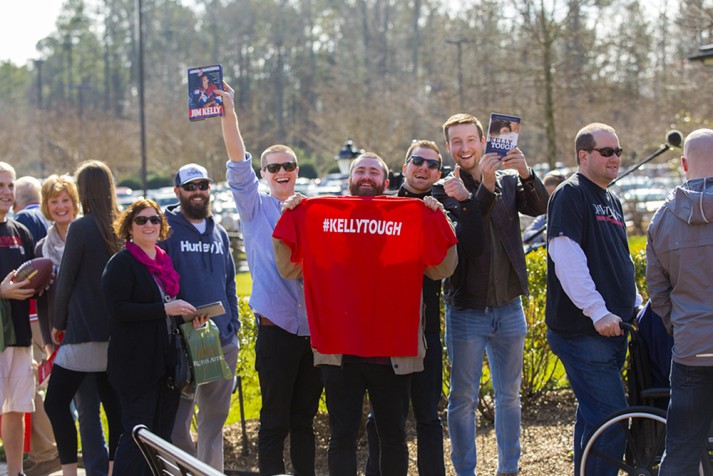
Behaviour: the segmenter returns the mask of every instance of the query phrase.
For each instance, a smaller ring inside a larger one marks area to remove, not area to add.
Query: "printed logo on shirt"
[[[353,233],[375,235],[379,235],[400,236],[403,222],[368,219],[342,218],[325,218],[322,223],[323,232],[328,233]]]
[[[597,221],[607,221],[619,226],[626,226],[623,220],[623,216],[610,206],[605,206],[601,204],[593,204],[596,217]]]
[[[195,242],[191,242],[187,240],[180,240],[180,252],[196,252],[200,253],[225,254],[223,243],[219,241],[214,241],[213,243]]]
[[[22,244],[22,239],[18,236],[0,236],[0,248],[20,249],[22,255],[25,255],[25,250]]]

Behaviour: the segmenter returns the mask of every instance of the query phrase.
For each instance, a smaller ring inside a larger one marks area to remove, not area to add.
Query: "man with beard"
[[[526,324],[520,296],[528,293],[528,279],[518,217],[518,213],[536,216],[545,213],[548,197],[544,185],[528,166],[523,152],[518,148],[511,149],[502,159],[497,153],[485,153],[485,138],[481,123],[471,114],[458,114],[449,118],[443,126],[447,148],[457,165],[453,174],[434,186],[432,195],[441,201],[457,225],[459,265],[453,275],[444,283],[444,300],[446,304],[446,345],[451,365],[448,423],[451,440],[451,457],[457,474],[473,476],[476,468],[476,413],[484,352],[487,352],[495,398],[496,435],[498,446],[498,475],[517,475],[520,454],[520,392]]]
[[[251,155],[246,152],[233,102],[234,90],[226,83],[223,91],[216,92],[223,97],[225,114],[222,120],[223,136],[229,158],[226,176],[238,210],[247,259],[253,281],[249,304],[255,315],[258,329],[255,345],[255,367],[258,373],[261,395],[260,424],[258,435],[258,467],[261,475],[285,474],[285,464],[283,456],[286,437],[290,437],[290,459],[296,476],[315,476],[315,439],[312,421],[317,412],[322,391],[321,372],[314,365],[310,342],[310,334],[304,302],[304,290],[301,281],[283,279],[277,270],[272,249],[272,233],[280,215],[282,203],[294,193],[298,172],[297,157],[292,149],[283,145],[274,145],[267,148],[260,156],[260,174],[269,187],[269,195],[258,190],[258,179],[252,166]]]
[[[368,391],[381,449],[377,456],[380,474],[392,476],[406,475],[408,471],[408,451],[405,441],[405,429],[412,373],[423,371],[425,344],[421,325],[422,277],[424,273],[431,279],[438,280],[450,275],[456,264],[455,237],[437,201],[431,197],[424,197],[425,208],[418,201],[379,197],[388,184],[388,167],[377,154],[366,152],[351,163],[348,186],[352,196],[364,198],[326,198],[304,199],[305,204],[295,209],[304,198],[296,194],[285,202],[286,211],[278,223],[273,234],[277,267],[285,278],[299,278],[304,267],[307,302],[315,364],[322,366],[330,424],[328,463],[330,475],[357,475],[356,444],[361,420],[364,395]],[[364,252],[352,251],[356,246],[364,246]]]
[[[424,370],[413,374],[411,383],[410,398],[417,429],[418,459],[418,471],[420,476],[436,476],[445,475],[442,426],[438,411],[442,389],[442,355],[440,309],[441,281],[423,276],[423,294],[425,323],[424,332],[427,346],[424,361]],[[440,178],[442,159],[437,144],[428,140],[419,140],[413,142],[406,152],[405,161],[402,167],[404,182],[397,192],[399,197],[423,199],[431,195],[432,186]],[[380,474],[378,464],[379,442],[373,414],[369,414],[366,427],[369,453],[365,472],[366,476],[376,476]]]
[[[235,280],[235,269],[227,233],[223,227],[214,221],[210,211],[210,195],[211,181],[204,167],[193,163],[182,166],[176,175],[174,191],[181,204],[168,207],[165,214],[173,233],[161,245],[169,254],[180,277],[180,287],[184,299],[196,307],[220,300],[227,313],[212,318],[219,330],[223,353],[231,371],[235,374],[238,352],[237,332],[239,325]],[[172,438],[174,444],[222,472],[223,468],[223,426],[229,413],[233,384],[233,379],[216,381],[198,386],[195,393],[195,401],[199,408],[197,419],[198,439],[196,448],[191,437],[190,428],[194,407],[194,400],[183,396],[179,405]]]

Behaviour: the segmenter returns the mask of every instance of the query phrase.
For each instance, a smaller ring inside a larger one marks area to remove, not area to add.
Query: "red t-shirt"
[[[440,264],[449,249],[457,240],[444,214],[428,209],[421,200],[389,197],[326,197],[306,199],[296,208],[283,213],[274,230],[273,237],[282,240],[291,250],[291,261],[302,264],[307,312],[313,348],[323,354],[348,354],[366,357],[416,356],[418,351],[419,325],[423,274],[425,267]]]

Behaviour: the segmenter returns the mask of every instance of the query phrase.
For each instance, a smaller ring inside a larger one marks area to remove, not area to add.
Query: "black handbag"
[[[171,349],[173,357],[173,367],[169,370],[168,387],[189,397],[193,396],[195,392],[195,381],[192,361],[189,355],[184,337],[180,331],[174,319],[171,319],[172,323],[171,342]]]

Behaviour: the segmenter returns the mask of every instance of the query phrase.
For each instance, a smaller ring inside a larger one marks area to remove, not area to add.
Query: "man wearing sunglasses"
[[[380,449],[373,457],[381,475],[406,476],[408,469],[408,452],[405,429],[412,376],[421,371],[426,350],[420,321],[423,317],[421,302],[423,273],[437,281],[451,274],[457,261],[454,234],[442,213],[443,207],[432,197],[422,197],[426,209],[415,201],[379,197],[388,185],[388,166],[376,153],[364,152],[351,163],[349,175],[349,190],[352,197],[304,199],[305,206],[301,194],[294,195],[284,203],[285,212],[276,227],[273,237],[277,266],[284,277],[300,278],[304,266],[307,282],[306,291],[312,305],[313,343],[316,364],[322,366],[330,424],[328,464],[330,475],[357,475],[356,448],[364,397],[368,393],[376,424]],[[355,219],[362,224],[355,228],[331,227],[322,217],[342,213],[349,215],[344,219],[353,225]],[[377,231],[377,222],[398,223],[398,232],[384,227]],[[317,228],[308,226],[314,218],[323,225]],[[359,247],[370,250],[368,254],[352,252]],[[335,262],[334,266],[323,266],[325,257]],[[386,278],[390,283],[374,284]]]
[[[621,203],[607,188],[616,177],[620,167],[622,150],[615,130],[607,124],[593,123],[580,130],[574,140],[578,171],[559,186],[550,199],[548,210],[548,261],[546,323],[548,327],[547,337],[552,350],[561,359],[578,402],[574,432],[574,474],[579,474],[582,449],[592,428],[614,412],[628,406],[620,375],[626,352],[626,339],[620,326],[621,321],[630,322],[633,318],[633,309],[642,303],[635,284],[635,269],[629,251]],[[604,443],[597,450],[618,460],[622,457],[625,445],[624,434],[611,432],[596,441]],[[617,468],[596,458],[590,458],[586,474],[617,475]]]
[[[238,352],[237,332],[239,325],[235,280],[235,269],[227,231],[212,218],[210,191],[212,181],[204,167],[191,163],[181,167],[176,175],[174,191],[180,204],[167,207],[165,215],[173,233],[160,244],[169,254],[180,277],[180,286],[184,299],[195,306],[221,301],[227,313],[212,318],[219,330],[223,353],[232,373],[235,374]],[[231,379],[216,381],[198,386],[195,393],[195,403],[199,409],[197,420],[198,433],[197,450],[192,440],[190,429],[194,407],[194,400],[183,396],[180,401],[172,436],[172,443],[217,469],[223,472],[223,437],[222,430],[230,409],[233,383]]]
[[[258,179],[252,167],[251,155],[245,151],[234,106],[234,90],[225,82],[223,91],[218,92],[224,99],[225,115],[222,119],[223,136],[229,158],[227,165],[227,177],[239,214],[248,263],[253,281],[253,286],[249,303],[257,320],[258,332],[255,348],[256,369],[259,377],[262,402],[258,435],[258,467],[261,475],[285,474],[283,452],[285,439],[290,436],[290,457],[296,475],[305,476],[314,475],[315,443],[313,424],[322,391],[321,372],[314,364],[304,300],[304,291],[301,280],[284,280],[278,272],[272,249],[272,233],[281,211],[282,203],[295,192],[295,184],[298,174],[297,158],[292,149],[283,145],[274,145],[266,149],[260,156],[260,173],[271,193],[265,194],[258,192]]]
[[[424,361],[424,370],[413,374],[411,384],[410,399],[416,421],[418,450],[417,463],[420,476],[432,476],[445,475],[442,426],[438,411],[442,389],[442,347],[440,335],[440,305],[441,281],[423,276],[423,291],[425,326],[424,333],[427,345]],[[432,186],[441,176],[442,157],[436,144],[428,140],[419,140],[413,142],[407,150],[402,170],[404,181],[398,192],[398,196],[422,199],[431,195]],[[380,448],[376,426],[373,416],[370,412],[366,426],[369,453],[365,471],[366,476],[376,476],[380,474],[378,460]]]
[[[451,456],[457,475],[474,475],[476,468],[476,428],[475,419],[484,355],[487,351],[496,402],[496,436],[498,444],[498,475],[517,475],[520,454],[520,392],[526,324],[520,296],[528,293],[528,280],[519,222],[518,213],[535,216],[545,213],[548,196],[543,184],[528,165],[523,152],[518,148],[511,149],[502,159],[497,153],[485,153],[485,138],[482,125],[473,115],[457,114],[449,118],[443,125],[447,148],[456,163],[455,172],[434,186],[432,195],[441,201],[457,226],[459,263],[455,273],[444,282],[444,300],[446,304],[446,345],[451,367],[448,421],[451,443]]]

